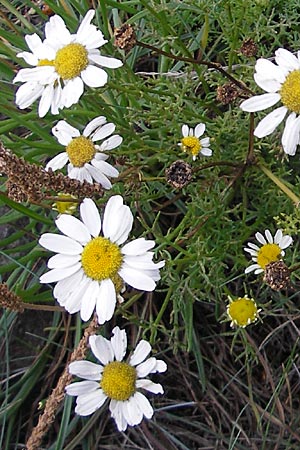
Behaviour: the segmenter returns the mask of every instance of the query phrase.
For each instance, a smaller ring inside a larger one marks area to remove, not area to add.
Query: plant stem
[[[293,193],[283,182],[266,167],[262,164],[257,164],[257,166],[283,191],[295,204],[296,207],[298,207],[300,203],[300,198]]]

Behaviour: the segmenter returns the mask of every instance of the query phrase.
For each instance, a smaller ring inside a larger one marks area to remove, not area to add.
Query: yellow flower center
[[[117,273],[121,266],[123,258],[120,250],[118,246],[110,241],[109,239],[101,237],[96,237],[86,244],[81,255],[81,261],[83,270],[88,277],[99,281],[110,278],[113,282],[118,279]]]
[[[201,148],[201,144],[199,139],[193,136],[188,136],[190,137],[185,137],[181,140],[182,146],[183,151],[186,152],[190,153],[193,156],[197,156]]]
[[[42,59],[40,61],[39,59],[37,66],[54,66],[54,60]]]
[[[228,306],[227,311],[228,315],[232,322],[241,327],[245,327],[249,324],[254,322],[257,318],[258,313],[256,304],[254,300],[247,297],[242,297],[244,298],[239,298],[230,302]]]
[[[57,51],[54,63],[55,69],[62,79],[66,80],[75,78],[87,67],[89,62],[88,57],[88,53],[85,47],[78,43],[71,43]]]
[[[91,140],[83,136],[78,136],[80,137],[73,138],[71,142],[67,145],[66,149],[69,159],[73,166],[78,167],[83,167],[85,163],[90,162],[93,158],[96,152],[95,147]]]
[[[137,376],[135,368],[124,362],[114,361],[105,366],[102,375],[102,379],[100,385],[104,393],[110,398],[119,401],[125,401],[129,399],[135,392],[135,385]]]
[[[271,243],[269,243],[264,245],[258,250],[257,257],[257,262],[259,266],[263,269],[265,269],[265,266],[270,263],[273,262],[277,261],[281,259],[281,249],[277,244]]]
[[[285,106],[291,111],[296,113],[300,113],[300,70],[295,70],[288,74],[280,90],[281,100],[284,106]]]
[[[52,209],[56,210],[57,211],[61,214],[72,214],[76,209],[78,205],[78,202],[71,200],[76,200],[76,196],[69,194],[71,195],[60,193],[58,193],[58,197],[62,200],[56,202],[52,205]]]

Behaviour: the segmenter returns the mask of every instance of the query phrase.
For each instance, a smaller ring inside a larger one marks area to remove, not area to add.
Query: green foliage
[[[93,23],[102,30],[107,41],[104,54],[124,60],[124,67],[109,71],[109,82],[101,89],[86,89],[78,104],[54,117],[49,113],[43,118],[37,117],[37,102],[22,112],[15,106],[13,78],[24,62],[16,53],[27,50],[24,35],[35,33],[42,37],[46,18],[35,1],[0,1],[1,140],[4,146],[28,162],[43,165],[63,149],[51,133],[52,125],[62,118],[80,130],[95,116],[103,115],[116,125],[116,132],[123,137],[123,146],[110,152],[112,164],[120,170],[120,177],[98,202],[99,208],[114,194],[121,194],[135,215],[133,237],[145,236],[156,241],[155,259],[167,261],[157,288],[153,293],[125,292],[125,303],[118,306],[112,323],[130,327],[133,338],[138,333],[147,340],[168,364],[168,372],[159,379],[166,392],[163,397],[152,399],[156,410],[155,419],[124,433],[116,433],[115,425],[102,408],[87,419],[74,416],[72,398],[67,398],[57,414],[55,425],[45,439],[45,447],[51,450],[105,448],[193,448],[247,449],[253,444],[255,449],[294,449],[299,443],[299,394],[297,345],[299,337],[298,256],[299,207],[289,193],[300,198],[297,156],[288,160],[281,148],[282,125],[269,137],[254,142],[253,163],[249,163],[249,131],[250,115],[239,108],[240,98],[226,107],[216,100],[216,87],[229,81],[215,66],[199,64],[199,60],[220,64],[226,72],[259,94],[260,90],[252,79],[256,57],[246,58],[239,50],[245,38],[251,37],[258,46],[257,57],[271,58],[279,46],[298,51],[299,25],[296,10],[298,2],[227,0],[196,1],[154,0],[103,1],[51,0],[46,2],[56,14],[61,15],[72,32],[76,31],[79,18],[96,2],[97,10]],[[1,279],[27,303],[42,306],[30,316],[5,311],[0,319],[2,392],[0,447],[6,450],[25,444],[28,431],[37,422],[39,401],[42,406],[54,387],[71,351],[78,342],[84,328],[79,319],[60,312],[42,312],[43,305],[54,305],[52,286],[39,284],[39,276],[45,272],[49,255],[36,243],[43,232],[57,232],[54,222],[57,215],[51,208],[54,199],[36,204],[14,202],[6,194],[6,176],[1,176]],[[250,262],[243,249],[248,241],[254,242],[254,233],[268,229],[274,232],[279,227],[294,237],[293,246],[286,251],[285,263],[293,267],[291,288],[275,293],[257,276],[243,273]],[[254,297],[262,309],[261,321],[245,330],[231,330],[228,321],[224,321],[228,294],[241,297],[246,293]],[[182,123],[193,127],[205,122],[213,153],[212,158],[200,157],[194,162],[179,147]],[[191,163],[193,168],[192,183],[177,191],[165,180],[165,170],[179,158]],[[132,24],[142,45],[137,45],[128,53],[113,46],[113,29],[124,23]],[[110,334],[111,323],[100,331]],[[158,48],[155,53],[146,45]]]

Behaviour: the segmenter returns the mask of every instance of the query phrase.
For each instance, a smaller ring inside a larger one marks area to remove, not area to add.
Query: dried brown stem
[[[98,326],[96,314],[84,332],[84,334],[75,350],[72,353],[68,362],[65,367],[61,376],[60,377],[56,386],[47,400],[43,414],[39,418],[38,423],[31,433],[26,445],[26,450],[38,450],[42,442],[43,438],[49,429],[52,423],[54,422],[57,410],[64,398],[65,394],[65,387],[71,382],[72,376],[68,371],[69,363],[73,362],[73,361],[85,359],[88,348],[88,342],[89,336],[95,334]]]

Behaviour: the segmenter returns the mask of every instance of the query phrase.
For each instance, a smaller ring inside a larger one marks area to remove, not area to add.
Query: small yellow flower
[[[230,326],[232,327],[236,326],[244,328],[248,325],[255,322],[258,318],[259,312],[262,310],[257,308],[257,304],[253,298],[249,298],[246,294],[244,297],[240,297],[236,299],[232,299],[229,295],[228,297],[229,301],[227,308],[227,314],[231,322]]]
[[[182,135],[183,137],[178,145],[182,148],[183,151],[191,155],[194,161],[197,157],[200,153],[204,156],[211,156],[213,151],[209,148],[210,146],[210,138],[208,137],[201,139],[200,138],[205,131],[205,124],[199,123],[194,129],[185,124],[182,127]]]
[[[74,195],[61,193],[58,193],[58,197],[62,200],[56,202],[52,204],[52,209],[59,212],[59,214],[70,214],[72,215],[75,211],[78,205],[77,199]]]

